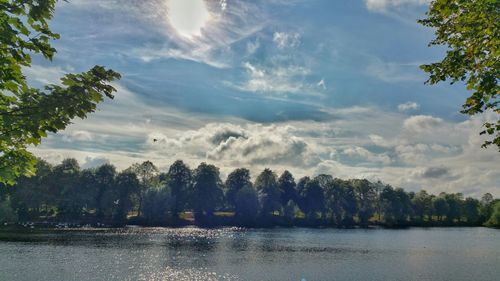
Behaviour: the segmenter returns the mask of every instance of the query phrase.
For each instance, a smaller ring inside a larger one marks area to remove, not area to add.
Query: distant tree
[[[193,206],[196,219],[202,221],[212,216],[216,208],[221,202],[223,197],[222,184],[219,169],[213,165],[210,165],[202,162],[195,170],[193,176]]]
[[[347,226],[351,226],[355,224],[354,217],[357,212],[358,214],[358,202],[356,192],[350,181],[344,181],[342,197],[343,197],[343,206],[342,204],[343,212],[343,216],[342,225]]]
[[[80,168],[76,159],[64,159],[61,164],[54,167],[52,176],[53,178],[52,182],[55,186],[55,191],[57,195],[57,202],[58,216],[67,219],[75,220],[80,218],[85,204],[81,197],[82,192],[79,189],[79,184],[78,180],[80,175]]]
[[[115,210],[113,216],[113,223],[116,225],[125,225],[127,220],[127,216],[128,212],[132,209],[133,205],[132,198],[139,193],[140,189],[140,183],[136,175],[129,171],[125,171],[118,174],[115,181],[115,200],[112,201],[115,206]]]
[[[55,133],[66,128],[75,117],[84,118],[96,109],[96,105],[106,97],[113,98],[114,88],[108,83],[120,78],[120,74],[97,65],[89,71],[79,74],[68,74],[61,79],[61,85],[47,85],[43,90],[32,88],[28,85],[23,69],[31,67],[32,54],[40,54],[46,59],[52,60],[56,51],[49,42],[60,37],[50,30],[48,23],[52,18],[57,0],[2,0],[0,4],[1,33],[0,42],[0,183],[14,184],[17,178],[22,175],[34,176],[36,160],[32,153],[27,150],[28,146],[40,144],[42,138],[47,136],[49,132]]]
[[[228,203],[230,207],[234,208],[236,205],[236,196],[241,188],[248,186],[251,187],[252,183],[251,184],[250,170],[243,168],[239,168],[230,173],[227,178],[225,183],[226,193],[226,198]]]
[[[456,220],[460,221],[463,211],[463,195],[460,193],[455,193],[453,194],[445,194],[444,197],[447,203],[448,207],[448,211],[446,214],[446,218],[448,222],[452,222]]]
[[[283,210],[283,215],[285,220],[289,225],[293,225],[293,222],[297,212],[299,208],[295,202],[291,200],[290,200],[284,205]]]
[[[255,182],[255,188],[257,189],[259,196],[259,200],[261,205],[262,215],[267,216],[272,213],[281,209],[280,194],[278,187],[276,174],[270,169],[265,169],[257,178]]]
[[[251,185],[247,185],[237,191],[234,202],[235,206],[235,217],[237,221],[244,225],[253,225],[255,222],[260,210],[259,205],[258,195],[255,189]]]
[[[141,164],[137,163],[128,168],[127,170],[136,174],[141,184],[141,188],[138,194],[139,199],[138,208],[138,215],[141,216],[142,205],[145,192],[150,188],[154,187],[158,187],[159,183],[159,171],[157,167],[150,161],[146,161]]]
[[[24,221],[26,220],[33,219],[41,214],[43,206],[47,207],[48,201],[55,205],[59,197],[59,189],[56,194],[48,181],[52,178],[52,168],[46,161],[40,160],[37,164],[37,171],[35,175],[31,177],[21,176],[23,177],[18,178],[16,185],[11,190],[10,201],[11,207],[13,207],[19,215],[18,218]]]
[[[323,190],[318,179],[314,179],[309,181],[305,185],[305,187],[301,191],[300,196],[302,203],[302,210],[305,214],[308,219],[315,219],[317,212],[323,212],[325,203],[325,200]]]
[[[56,199],[57,194],[52,193],[53,189],[51,188],[53,181],[53,166],[46,161],[42,159],[38,159],[36,166],[36,174],[34,178],[36,181],[37,189],[33,192],[40,197],[41,203],[42,204],[40,207],[45,209],[43,211],[45,216],[47,216],[49,212],[49,205],[53,205]],[[86,199],[85,204],[88,203]]]
[[[467,221],[467,223],[477,225],[480,219],[479,208],[480,204],[479,200],[469,197],[467,198],[466,198],[463,204],[463,209],[464,215]]]
[[[115,187],[116,170],[114,166],[110,164],[105,164],[99,167],[98,167],[95,173],[96,194],[95,201],[96,209],[96,213],[97,219],[102,220],[111,218],[114,210],[114,203],[116,199],[114,186]]]
[[[494,200],[493,196],[489,193],[485,193],[482,197],[480,201],[480,207],[479,211],[480,215],[480,221],[484,223],[489,219],[493,211],[493,204]]]
[[[326,217],[326,205],[325,207],[326,202],[325,195],[325,191],[330,184],[334,181],[334,179],[331,175],[323,174],[319,174],[321,175],[317,175],[314,179],[315,180],[318,182],[321,188],[323,196],[323,200],[319,203],[322,205],[320,209],[321,209],[321,215],[324,220]]]
[[[355,192],[358,205],[358,215],[360,222],[360,226],[368,226],[368,220],[373,216],[375,209],[375,204],[377,197],[376,191],[374,185],[369,182],[369,181],[365,179],[362,180],[358,179],[354,179],[349,181],[353,187]]]
[[[168,172],[143,179],[150,187],[144,190],[141,182],[131,168],[118,173],[113,165],[105,164],[96,168],[81,170],[76,159],[65,159],[62,163],[53,167],[43,160],[38,161],[36,174],[31,177],[21,176],[13,187],[0,183],[0,222],[51,220],[63,222],[71,221],[85,223],[93,221],[116,226],[124,226],[128,221],[128,213],[136,209],[138,193],[144,191],[144,200],[140,210],[141,216],[130,220],[141,225],[162,226],[176,224],[176,220],[170,221],[172,210],[182,210],[172,195],[171,185],[181,186],[181,195],[187,182],[196,221],[202,225],[214,225],[215,219],[214,212],[228,205],[223,202],[223,184],[217,167],[202,162],[194,171],[186,171],[187,167],[177,160]],[[265,169],[257,178],[253,188],[250,182],[236,192],[234,201],[235,213],[233,223],[245,226],[268,225],[294,225],[295,217],[302,217],[302,213],[310,220],[317,219],[320,212],[324,222],[341,227],[350,227],[354,225],[367,226],[378,205],[387,225],[420,225],[427,215],[429,222],[434,215],[441,222],[446,219],[446,225],[485,225],[497,227],[498,199],[487,193],[480,201],[469,197],[464,200],[461,193],[442,193],[438,196],[430,195],[425,191],[407,193],[403,189],[364,180],[341,180],[328,175],[319,175],[314,178],[304,177],[297,182],[297,203],[291,199],[282,207],[278,177],[269,169]],[[229,180],[229,186],[240,179],[248,179],[244,170],[232,172],[235,180]],[[268,220],[278,209],[282,211],[280,219]],[[381,187],[380,194],[376,191]]]
[[[306,203],[301,195],[302,194],[305,192],[307,184],[311,181],[311,178],[307,176],[303,176],[305,177],[300,178],[297,184],[297,196],[296,201],[299,208],[302,211],[307,208],[305,205]]]
[[[486,205],[491,204],[494,200],[494,199],[491,193],[487,193],[483,195],[481,199],[481,204]]]
[[[430,5],[427,18],[419,21],[423,25],[435,29],[436,38],[430,42],[429,46],[436,45],[443,45],[447,47],[447,55],[442,61],[420,66],[423,70],[429,73],[430,77],[427,83],[434,84],[448,80],[452,83],[466,81],[467,89],[473,91],[472,95],[465,102],[462,113],[474,115],[490,109],[500,115],[500,103],[498,99],[500,95],[500,1],[491,0],[458,1],[442,0],[433,0]],[[483,147],[496,144],[500,152],[500,118],[497,118],[496,123],[488,122],[484,124],[485,129],[481,134],[491,135],[492,139],[485,142]]]
[[[342,218],[344,211],[344,190],[343,181],[339,179],[334,179],[326,185],[325,190],[325,207],[329,212],[331,217],[331,221],[333,224],[340,225],[342,224]]]
[[[174,218],[178,218],[181,211],[188,205],[189,195],[191,187],[192,176],[190,168],[181,160],[177,160],[171,165],[167,174],[167,183],[170,188],[171,192],[171,203],[172,209],[170,210]]]
[[[100,200],[98,197],[99,189],[95,173],[97,169],[93,168],[91,169],[85,169],[81,171],[78,179],[78,183],[79,189],[82,194],[81,198],[84,208],[83,212],[85,215],[89,215],[99,208]]]
[[[280,191],[281,205],[286,206],[290,200],[294,202],[296,202],[297,198],[297,194],[296,185],[293,175],[288,171],[284,171],[278,180],[278,187]]]
[[[424,216],[428,216],[430,221],[431,220],[432,212],[432,197],[424,190],[420,190],[422,191],[417,192],[413,198],[411,200],[414,213],[419,219],[420,221],[424,221]]]
[[[382,211],[384,214],[384,219],[387,224],[392,225],[396,224],[399,225],[405,225],[410,214],[411,207],[411,203],[409,195],[402,189],[400,188],[393,189],[390,185],[386,185],[383,189],[380,195],[380,199],[382,204]]]
[[[171,208],[172,199],[170,189],[166,186],[164,187],[147,189],[144,193],[143,203],[141,207],[141,213],[146,221],[147,225],[152,226],[161,226],[166,224],[168,219],[168,213]]]
[[[493,202],[492,203],[493,207],[492,209],[492,213],[490,217],[486,223],[487,226],[493,227],[500,228],[500,200],[498,200]]]
[[[442,221],[443,217],[448,213],[449,209],[449,207],[446,199],[442,196],[437,196],[439,197],[435,197],[432,202],[434,211],[437,216],[438,221]]]

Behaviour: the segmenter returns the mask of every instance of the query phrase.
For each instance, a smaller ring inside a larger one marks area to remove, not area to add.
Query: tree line
[[[251,227],[286,226],[323,226],[346,227],[380,225],[391,227],[412,226],[500,226],[500,200],[487,193],[480,200],[470,197],[465,198],[461,193],[441,193],[437,195],[429,194],[424,190],[414,193],[379,182],[371,182],[365,179],[343,180],[324,174],[313,177],[303,177],[297,180],[288,170],[279,175],[269,169],[265,169],[252,181],[250,170],[243,168],[234,169],[223,182],[216,166],[203,163],[193,170],[180,160],[174,162],[166,172],[161,172],[151,161],[135,164],[119,173],[111,163],[90,169],[81,169],[76,159],[65,159],[61,164],[53,166],[43,160],[38,161],[36,174],[31,177],[21,177],[14,186],[0,185],[0,223],[28,222],[49,223],[67,223],[118,226],[133,224],[148,226],[172,226],[190,224],[205,226],[230,225]]]

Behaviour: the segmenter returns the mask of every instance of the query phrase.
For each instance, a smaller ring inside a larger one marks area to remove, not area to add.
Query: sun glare
[[[200,36],[202,28],[204,27],[210,16],[209,12],[206,5],[205,0],[168,0],[168,16],[171,26],[181,35],[187,37]]]

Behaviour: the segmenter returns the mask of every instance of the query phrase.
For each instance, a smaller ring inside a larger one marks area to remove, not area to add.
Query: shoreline
[[[100,224],[88,224],[66,223],[41,223],[30,222],[26,223],[6,224],[0,225],[0,231],[51,230],[83,230],[136,229],[156,228],[175,229],[191,228],[206,229],[237,228],[253,230],[254,229],[277,229],[281,228],[286,229],[321,229],[344,230],[362,229],[369,230],[382,229],[395,230],[399,230],[415,228],[478,228],[499,229],[498,228],[481,225],[469,225],[463,224],[459,225],[453,224],[411,225],[397,226],[391,226],[379,224],[372,224],[368,226],[361,226],[357,225],[347,226],[323,225],[284,225],[280,224],[268,225],[256,225],[220,224],[205,225],[197,224],[172,224],[150,225],[144,225],[130,224],[119,226]]]

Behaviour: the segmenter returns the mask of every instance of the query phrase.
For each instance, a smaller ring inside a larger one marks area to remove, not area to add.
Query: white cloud
[[[420,106],[418,103],[414,102],[405,102],[407,103],[400,104],[398,105],[398,109],[400,112],[404,112],[417,110],[421,107]]]
[[[86,142],[93,141],[94,139],[94,135],[91,133],[87,131],[83,130],[76,130],[78,131],[74,131],[66,133],[63,134],[63,139],[68,142],[78,141],[81,142]]]
[[[323,79],[321,79],[317,84],[317,86],[324,90],[325,90],[327,89],[325,80]]]
[[[348,156],[354,159],[358,159],[361,161],[375,162],[379,162],[385,164],[390,164],[392,161],[390,157],[386,154],[376,154],[369,151],[365,148],[357,146],[350,146],[352,147],[345,148],[342,152],[343,154]]]
[[[275,32],[273,35],[273,40],[278,48],[281,49],[289,48],[293,48],[297,47],[300,43],[300,34],[296,33],[279,32]]]
[[[373,11],[384,11],[388,9],[389,8],[398,7],[408,5],[424,5],[428,4],[431,0],[365,0],[366,7],[370,10]]]
[[[413,116],[405,120],[403,126],[404,129],[411,133],[429,133],[443,125],[444,121],[440,118],[437,118],[432,116],[424,115],[416,115],[418,116]]]
[[[179,151],[186,151],[192,155],[203,156],[207,159],[225,163],[235,166],[239,165],[243,166],[287,164],[288,165],[312,165],[317,157],[314,151],[311,151],[307,143],[301,138],[289,134],[296,129],[290,125],[285,126],[273,125],[268,126],[257,124],[236,125],[227,123],[211,123],[197,130],[184,132],[174,138],[170,138],[160,134],[156,134],[150,135],[148,142],[151,148],[160,153],[171,154],[172,149]]]
[[[227,8],[227,0],[219,0],[219,3],[222,11],[225,11]]]
[[[378,146],[383,147],[387,147],[385,148],[391,147],[394,145],[394,141],[388,140],[381,136],[376,134],[372,134],[368,136],[373,143]]]
[[[61,149],[54,136],[48,139],[40,146],[32,149],[36,154],[53,162],[59,162],[65,157],[74,157],[86,166],[97,165],[108,160],[122,170],[136,162],[150,160],[164,170],[176,159],[183,159],[193,168],[203,161],[216,164],[225,176],[236,167],[248,167],[254,176],[264,168],[268,167],[280,172],[287,168],[297,177],[327,173],[336,177],[380,179],[395,186],[400,186],[409,190],[426,189],[430,192],[462,192],[467,195],[479,196],[487,191],[499,197],[500,169],[495,149],[480,149],[483,138],[478,135],[478,129],[488,116],[472,118],[463,122],[449,122],[439,118],[423,115],[406,118],[404,114],[382,111],[375,107],[357,107],[332,110],[333,119],[323,122],[301,121],[270,124],[260,124],[238,119],[221,118],[211,119],[204,116],[195,116],[159,106],[147,106],[136,100],[133,93],[127,92],[121,96],[117,95],[117,105],[106,104],[106,109],[96,113],[84,122],[78,122],[70,127],[68,132],[87,131],[96,136],[106,135],[106,142],[91,147],[76,145],[72,148]],[[135,142],[138,148],[130,149],[130,145],[118,146],[122,142]],[[123,106],[127,114],[118,113],[113,106]],[[108,142],[115,146],[112,150],[107,146]]]
[[[34,81],[43,86],[50,84],[54,84],[58,85],[61,83],[61,79],[65,74],[69,73],[73,69],[64,69],[59,66],[43,66],[34,64],[29,67],[23,67],[23,73],[27,78],[30,83]]]
[[[305,67],[293,65],[287,67],[281,66],[259,66],[252,64],[249,62],[244,62],[243,67],[247,70],[248,79],[242,84],[235,85],[227,81],[226,84],[242,91],[262,93],[281,94],[294,94],[315,95],[319,95],[318,90],[315,84],[312,84],[307,81],[308,76],[311,74],[311,70]]]

